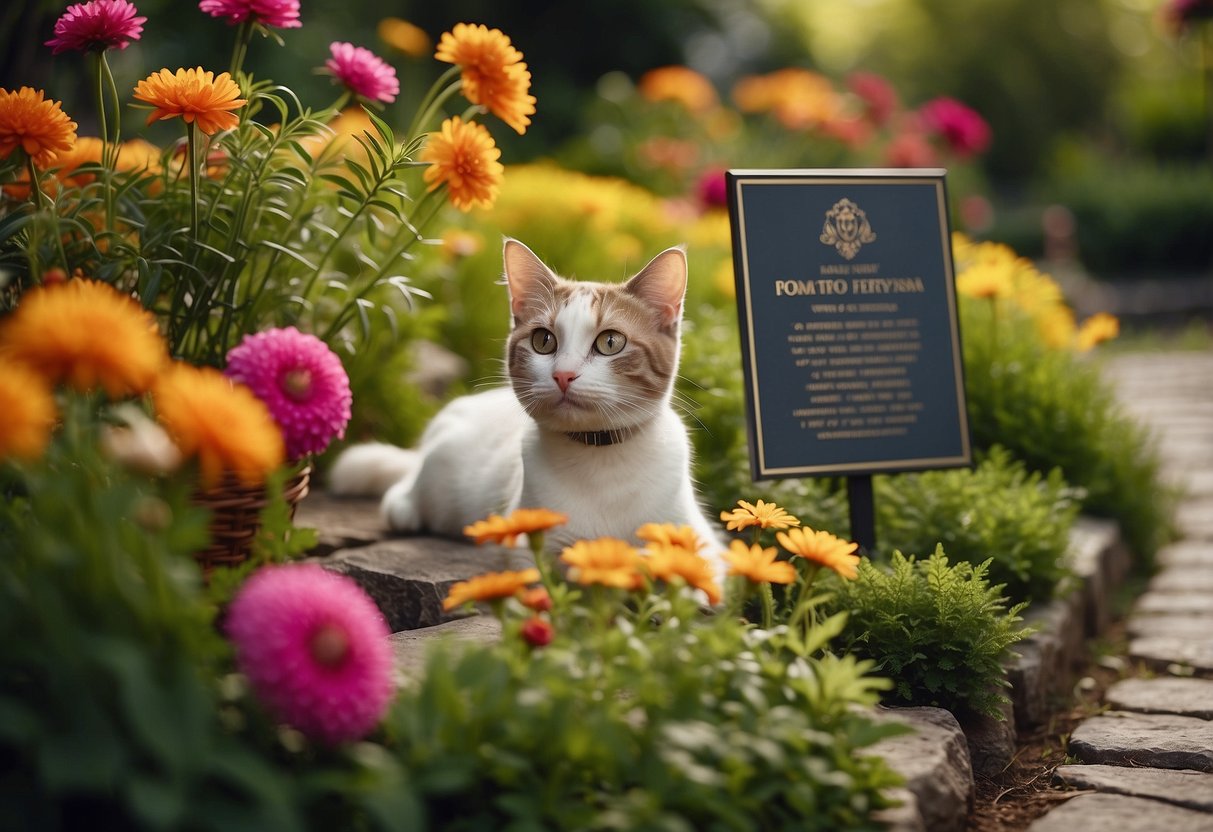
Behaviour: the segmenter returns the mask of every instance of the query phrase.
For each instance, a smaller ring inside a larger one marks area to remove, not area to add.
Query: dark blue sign
[[[754,480],[829,474],[857,474],[967,466],[971,458],[960,349],[944,171],[932,170],[734,170],[726,174],[750,433],[751,466]]]

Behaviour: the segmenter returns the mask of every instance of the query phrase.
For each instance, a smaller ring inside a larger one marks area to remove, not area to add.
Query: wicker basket
[[[241,483],[228,473],[223,482],[216,488],[194,492],[193,503],[212,511],[210,526],[211,544],[206,550],[195,553],[195,557],[202,568],[204,575],[209,575],[214,568],[238,565],[248,558],[255,538],[258,532],[261,512],[268,502],[264,486],[249,486]],[[285,482],[283,490],[292,520],[297,504],[308,494],[311,470],[311,464],[302,467],[296,475]]]

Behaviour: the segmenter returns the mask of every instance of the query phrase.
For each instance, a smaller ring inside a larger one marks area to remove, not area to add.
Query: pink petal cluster
[[[892,85],[883,77],[875,73],[867,72],[854,72],[847,78],[848,88],[863,102],[867,118],[878,127],[884,125],[897,110],[899,106],[898,96]]]
[[[952,151],[965,158],[987,150],[991,140],[991,130],[985,120],[975,111],[964,104],[952,98],[941,97],[929,101],[920,108],[920,114],[926,127],[930,130],[942,136]]]
[[[299,0],[200,0],[199,9],[213,17],[226,17],[230,25],[238,24],[250,20],[270,27],[283,28],[297,28],[301,26],[299,10]]]
[[[352,395],[347,374],[338,356],[319,338],[288,326],[248,335],[228,353],[225,375],[249,387],[266,405],[283,433],[288,456],[293,459],[325,450],[334,438],[342,438],[351,415]]]
[[[696,189],[699,202],[702,206],[710,208],[719,207],[724,207],[727,203],[725,172],[721,169],[712,169],[705,172],[700,178],[697,184]]]
[[[54,55],[70,50],[81,51],[102,51],[113,48],[125,49],[132,40],[139,40],[146,18],[137,14],[137,8],[127,0],[90,0],[88,2],[70,5],[55,23],[54,37],[45,44],[51,47]]]
[[[350,578],[329,571],[316,564],[287,564],[260,568],[239,588],[228,609],[224,629],[236,648],[238,667],[250,680],[253,690],[274,716],[323,744],[332,745],[361,739],[379,724],[394,694],[393,663],[387,622],[370,597]]]
[[[400,90],[399,83],[395,69],[364,47],[358,47],[346,42],[334,42],[329,45],[332,57],[324,64],[335,78],[355,95],[366,100],[389,103],[394,101]]]

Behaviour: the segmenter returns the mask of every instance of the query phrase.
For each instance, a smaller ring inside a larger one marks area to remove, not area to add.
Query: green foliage
[[[1008,607],[999,585],[990,585],[986,577],[989,564],[950,563],[941,545],[924,561],[895,551],[888,566],[862,560],[856,580],[843,583],[828,608],[850,612],[839,645],[850,654],[875,661],[877,669],[894,680],[895,686],[886,698],[890,703],[939,706],[952,710],[965,709],[998,717],[1000,705],[1007,701],[1001,690],[1007,686],[1002,667],[1013,644],[1029,633],[1016,625],[1025,603]]]
[[[1049,600],[1056,585],[1068,572],[1065,560],[1069,539],[1069,531],[1078,510],[1078,494],[1068,487],[1056,468],[1046,476],[1030,471],[1003,448],[994,447],[975,470],[959,469],[878,478],[875,483],[878,544],[886,555],[893,549],[921,552],[941,543],[953,560],[977,564],[988,561],[989,580],[1004,586],[1011,600]]]

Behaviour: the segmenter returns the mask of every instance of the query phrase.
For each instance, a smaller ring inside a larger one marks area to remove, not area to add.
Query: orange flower
[[[247,104],[246,100],[239,98],[240,90],[227,71],[217,76],[199,67],[195,69],[178,69],[175,74],[164,68],[136,84],[134,98],[150,104],[155,108],[147,121],[149,125],[158,120],[180,117],[188,124],[195,123],[202,132],[208,135],[235,128],[240,120],[233,111]]]
[[[644,99],[655,102],[667,100],[677,102],[691,112],[701,114],[711,110],[717,106],[719,101],[716,91],[709,80],[701,74],[685,66],[667,66],[651,70],[642,75],[638,83],[638,92]]]
[[[791,562],[777,560],[777,551],[772,547],[763,547],[756,544],[748,546],[743,541],[735,540],[731,542],[729,551],[724,554],[724,559],[731,565],[728,574],[742,576],[752,583],[767,583],[790,584],[795,580],[796,572]]]
[[[206,489],[218,484],[224,471],[231,471],[245,484],[254,485],[264,481],[265,476],[283,463],[285,454],[282,434],[265,404],[245,386],[235,384],[218,370],[175,362],[163,372],[152,393],[158,417],[185,457],[198,456],[201,483]]]
[[[18,307],[0,326],[0,354],[7,360],[21,360],[52,382],[64,381],[83,392],[103,387],[111,398],[146,392],[167,360],[166,345],[157,332],[154,318],[136,300],[104,283],[89,280],[74,279],[61,283],[34,288],[24,294]]]
[[[464,534],[472,538],[479,544],[491,542],[506,546],[514,546],[518,537],[522,535],[545,531],[568,522],[567,515],[541,508],[535,509],[519,508],[506,517],[495,514],[486,519],[465,527]]]
[[[704,558],[681,546],[667,543],[655,543],[646,548],[642,563],[644,567],[653,578],[669,583],[675,578],[680,578],[690,586],[703,591],[707,596],[709,604],[717,604],[721,599],[721,590],[715,579],[712,567]]]
[[[509,38],[497,29],[489,29],[485,26],[460,23],[441,37],[435,56],[437,60],[460,66],[463,94],[470,102],[484,106],[519,134],[523,134],[530,123],[529,116],[535,113],[536,99],[529,94],[531,75],[522,59],[522,53],[512,46]]]
[[[530,568],[523,570],[484,574],[452,585],[443,603],[443,609],[448,611],[469,602],[498,600],[515,596],[529,585],[540,580],[538,569]]]
[[[1119,334],[1119,320],[1114,316],[1107,313],[1097,313],[1084,321],[1076,336],[1076,348],[1081,351],[1088,351],[1102,342],[1116,338]]]
[[[46,380],[31,369],[17,362],[3,361],[0,365],[0,461],[9,456],[33,460],[41,455],[49,440],[56,413],[51,389]]]
[[[562,551],[561,560],[570,566],[570,577],[578,583],[585,585],[600,585],[631,590],[640,589],[644,584],[644,578],[640,570],[641,564],[640,556],[636,549],[625,541],[614,538],[600,538],[595,540],[580,540]]]
[[[377,33],[381,41],[408,56],[418,58],[428,54],[431,47],[431,40],[428,34],[416,25],[397,17],[388,17],[380,21],[377,27]]]
[[[428,141],[420,156],[420,161],[429,163],[423,176],[431,191],[446,183],[452,205],[465,212],[476,206],[490,207],[498,194],[504,168],[499,161],[500,153],[487,129],[475,122],[464,122],[456,116],[444,121],[440,133],[431,133]]]
[[[0,158],[7,158],[19,147],[39,169],[47,167],[59,152],[69,149],[75,141],[77,125],[62,110],[60,102],[46,100],[44,92],[23,86],[14,93],[0,87]]]
[[[669,523],[660,524],[654,523],[646,523],[637,530],[636,535],[640,540],[655,544],[662,544],[680,547],[692,553],[697,553],[703,544],[690,526],[686,525],[677,526]]]
[[[815,531],[806,527],[777,533],[777,539],[781,546],[793,554],[834,570],[843,578],[854,579],[857,575],[857,565],[860,559],[857,555],[853,554],[858,547],[857,543],[844,541],[825,531]]]
[[[728,531],[740,531],[752,526],[757,526],[763,529],[784,529],[801,525],[799,519],[787,513],[784,509],[773,503],[767,503],[759,499],[755,505],[743,500],[739,500],[737,509],[721,512],[720,519],[725,522]]]
[[[543,612],[550,611],[552,607],[552,599],[547,589],[541,585],[524,591],[520,596],[519,601],[526,607],[536,612]]]

